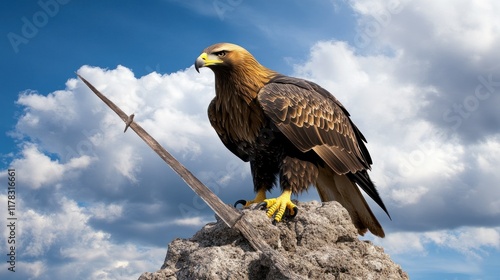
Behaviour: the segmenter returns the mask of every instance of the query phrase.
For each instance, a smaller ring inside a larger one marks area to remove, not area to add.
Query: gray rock
[[[338,202],[319,203],[314,201],[306,203],[298,203],[299,213],[294,219],[286,220],[274,226],[264,212],[259,210],[243,210],[246,218],[271,247],[288,259],[290,270],[296,274],[308,279],[408,279],[408,275],[384,253],[383,249],[367,241],[360,240],[347,212]],[[190,239],[176,239],[169,244],[165,261],[161,269],[153,273],[147,272],[142,274],[138,280],[211,279],[286,279],[267,258],[255,251],[239,232],[228,227],[218,218],[217,222],[207,224]]]

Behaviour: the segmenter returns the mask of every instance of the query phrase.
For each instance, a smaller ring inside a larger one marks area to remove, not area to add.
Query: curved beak
[[[197,72],[199,72],[199,68],[215,65],[217,65],[222,63],[225,61],[220,60],[216,55],[210,54],[210,55],[205,52],[203,52],[196,60],[194,65]]]
[[[196,60],[194,64],[196,70],[199,74],[199,68],[200,68],[205,66],[205,62],[207,57],[207,55],[206,53],[202,53]]]

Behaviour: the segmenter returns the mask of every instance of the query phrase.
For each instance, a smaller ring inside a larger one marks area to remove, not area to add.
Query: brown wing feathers
[[[299,79],[287,77],[280,77],[276,83],[276,78],[262,88],[258,96],[261,105],[266,113],[275,123],[278,127],[297,148],[304,152],[312,149],[327,162],[327,164],[339,174],[349,173],[371,168],[365,157],[361,152],[355,130],[340,104],[334,99],[317,92],[305,81]]]
[[[259,101],[265,112],[273,121],[284,135],[299,149],[304,152],[313,150],[338,174],[346,174],[352,181],[356,183],[390,216],[373,183],[369,178],[366,170],[371,168],[372,160],[365,145],[366,139],[350,119],[349,114],[342,104],[327,91],[316,84],[300,79],[284,76],[277,76],[261,89],[258,96]]]

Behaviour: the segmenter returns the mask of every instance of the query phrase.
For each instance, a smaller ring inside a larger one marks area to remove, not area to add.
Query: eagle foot
[[[297,215],[298,211],[297,207],[291,200],[291,190],[285,190],[279,197],[270,199],[266,199],[257,206],[263,209],[268,208],[266,213],[269,218],[274,217],[273,224],[281,221],[285,214],[288,209],[288,214],[292,219]]]
[[[235,202],[234,206],[235,208],[240,204],[245,208],[250,206],[255,203],[260,203],[266,199],[266,190],[264,189],[260,189],[257,193],[255,198],[254,199],[249,201],[243,200],[239,200]]]

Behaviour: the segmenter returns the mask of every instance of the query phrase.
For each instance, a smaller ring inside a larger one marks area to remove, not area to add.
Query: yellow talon
[[[289,209],[291,216],[295,216],[297,211],[296,205],[292,203],[291,198],[291,194],[292,194],[291,190],[284,190],[282,194],[278,198],[266,199],[262,202],[264,202],[268,208],[267,215],[269,217],[274,217],[275,222],[280,222],[286,210]]]
[[[266,189],[260,189],[257,193],[254,199],[249,201],[241,200],[239,200],[234,204],[235,208],[238,204],[242,204],[244,208],[245,207],[248,207],[253,204],[255,203],[259,203],[263,202],[266,198]]]

